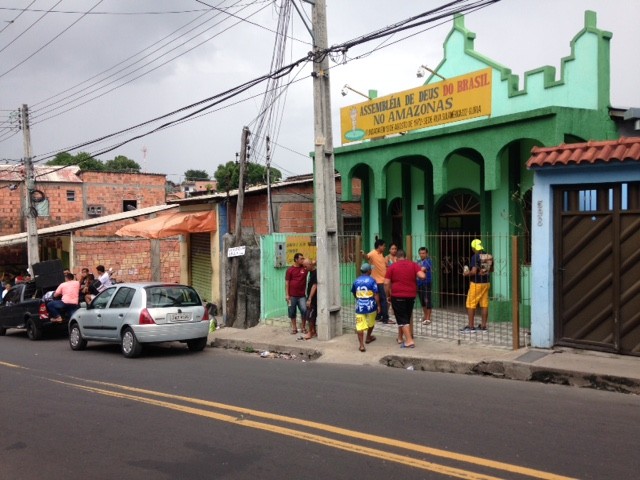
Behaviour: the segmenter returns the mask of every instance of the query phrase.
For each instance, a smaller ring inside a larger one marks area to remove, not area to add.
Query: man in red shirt
[[[398,342],[402,348],[415,348],[412,332],[412,315],[417,289],[416,278],[425,279],[426,277],[420,266],[413,262],[406,259],[405,251],[399,249],[396,255],[397,261],[387,268],[387,270],[384,282],[384,287],[388,298],[390,298],[398,327]]]
[[[288,315],[291,321],[291,334],[298,334],[296,319],[296,307],[300,310],[302,325],[302,333],[306,333],[306,320],[305,316],[306,310],[306,286],[308,270],[304,267],[304,256],[300,253],[294,254],[294,264],[287,269],[285,276],[285,289],[286,299],[288,306]]]
[[[80,283],[74,279],[74,274],[68,271],[65,275],[65,282],[59,285],[54,293],[54,297],[61,297],[61,300],[53,300],[47,304],[47,308],[50,314],[50,322],[62,322],[61,314],[65,312],[70,315],[79,308],[79,299]]]

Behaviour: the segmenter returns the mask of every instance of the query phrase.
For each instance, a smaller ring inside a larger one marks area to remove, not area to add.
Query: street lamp
[[[345,97],[348,93],[348,89],[349,90],[369,100],[373,99],[370,96],[363,93],[355,89],[354,89],[347,84],[345,84],[341,91],[341,95]]]
[[[418,70],[416,74],[417,77],[420,78],[424,77],[425,73],[425,71],[427,71],[443,80],[446,80],[446,78],[439,74],[435,72],[435,71],[424,65],[421,65]]]

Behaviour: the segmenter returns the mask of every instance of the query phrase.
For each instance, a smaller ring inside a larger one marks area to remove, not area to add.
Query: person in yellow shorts
[[[380,300],[377,282],[371,276],[371,266],[367,263],[363,263],[360,269],[362,274],[354,281],[351,291],[356,300],[356,305],[355,309],[356,317],[356,332],[359,342],[359,349],[362,353],[366,351],[365,345],[375,341],[376,337],[372,335],[376,320],[376,314],[380,312]],[[365,330],[367,333],[366,340],[364,334]]]
[[[484,252],[484,248],[480,239],[474,239],[471,243],[471,248],[473,252],[469,267],[465,266],[462,275],[470,278],[470,283],[466,303],[468,315],[468,324],[460,330],[463,333],[470,333],[478,331],[482,332],[487,331],[489,299],[490,281],[489,275],[493,270],[493,261],[491,256]],[[476,329],[475,324],[475,312],[479,305],[481,312],[481,323]],[[491,258],[490,262],[486,258]]]

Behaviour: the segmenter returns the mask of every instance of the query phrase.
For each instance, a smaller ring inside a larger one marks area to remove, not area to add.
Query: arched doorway
[[[440,265],[441,305],[446,308],[460,307],[464,308],[467,287],[465,279],[461,274],[464,265],[468,265],[470,257],[470,243],[473,238],[480,235],[480,203],[477,196],[471,193],[462,192],[447,195],[440,203],[438,209],[440,241],[439,249]]]
[[[403,213],[402,198],[396,198],[390,203],[389,210],[391,218],[391,242],[386,246],[390,246],[393,242],[400,248],[402,248],[404,235],[403,234]]]

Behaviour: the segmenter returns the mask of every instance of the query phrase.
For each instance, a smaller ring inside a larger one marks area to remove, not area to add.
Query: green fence
[[[530,266],[526,260],[526,255],[518,252],[525,239],[510,236],[482,235],[482,240],[486,250],[494,256],[494,271],[491,275],[491,286],[489,316],[490,327],[488,331],[477,335],[461,334],[460,329],[467,323],[466,298],[468,279],[462,275],[464,265],[469,265],[471,256],[470,243],[474,237],[467,235],[450,234],[446,235],[414,235],[406,238],[406,245],[400,246],[407,250],[407,256],[413,260],[418,259],[418,249],[422,246],[427,247],[433,264],[433,296],[434,306],[431,325],[421,325],[422,309],[416,300],[414,319],[415,335],[454,339],[463,342],[476,342],[488,344],[512,346],[514,333],[519,336],[518,344],[522,346],[527,344],[531,324],[530,303]],[[286,320],[287,312],[284,287],[284,277],[288,265],[277,254],[287,243],[309,235],[295,234],[275,234],[261,237],[261,317],[262,321]],[[350,291],[351,286],[357,275],[362,257],[360,253],[361,238],[357,236],[339,236],[340,279],[342,303],[342,319],[345,330],[352,331],[355,325],[354,299]],[[517,306],[519,318],[519,329],[513,329],[514,311],[513,291],[514,287],[513,276],[516,271],[518,276]],[[390,334],[395,330],[391,326]]]

